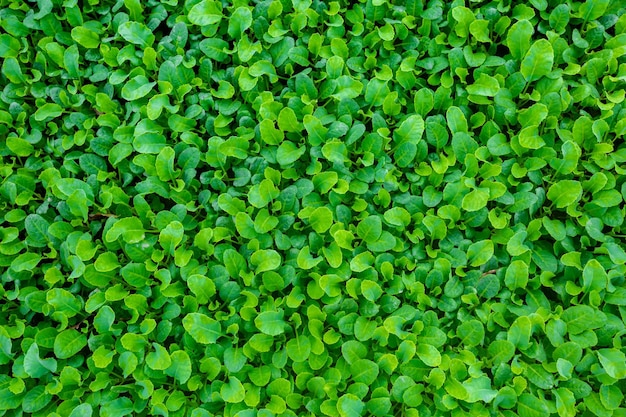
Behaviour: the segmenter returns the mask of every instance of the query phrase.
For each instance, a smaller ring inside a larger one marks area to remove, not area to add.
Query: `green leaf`
[[[223,16],[220,3],[213,0],[202,0],[190,9],[187,17],[190,23],[200,26],[204,26],[216,24],[220,22]]]
[[[558,4],[551,12],[549,18],[549,23],[553,30],[558,33],[562,33],[566,29],[570,19],[570,8],[568,4]]]
[[[294,110],[288,107],[284,107],[280,112],[278,116],[278,125],[280,130],[288,132],[296,132],[301,130],[301,128]]]
[[[526,245],[524,243],[528,235],[527,231],[523,230],[520,230],[512,236],[507,243],[507,247],[506,248],[508,253],[512,256],[520,256],[529,251],[531,249]]]
[[[147,354],[146,359],[146,363],[150,368],[154,370],[163,371],[169,368],[172,364],[172,360],[168,351],[164,347],[157,343],[152,343],[154,350]]]
[[[394,132],[394,141],[400,144],[409,142],[415,144],[417,144],[421,139],[423,135],[425,128],[425,124],[423,118],[419,115],[411,115],[404,120]]]
[[[223,385],[220,390],[220,394],[225,402],[230,403],[239,403],[243,401],[245,397],[246,393],[243,385],[238,378],[234,376],[230,376],[227,383]]]
[[[252,186],[248,192],[248,200],[250,204],[257,208],[262,208],[268,205],[274,198],[278,197],[279,192],[274,185],[271,180],[265,179],[258,184],[254,186]]]
[[[438,367],[441,363],[442,359],[439,350],[434,346],[424,343],[420,343],[417,347],[416,353],[421,360],[429,367]]]
[[[42,259],[40,255],[35,253],[27,252],[16,257],[11,263],[11,269],[16,272],[31,271],[36,268]]]
[[[611,349],[600,349],[597,351],[599,360],[602,366],[609,376],[616,379],[622,379],[626,378],[626,355],[621,351],[612,347]]]
[[[183,224],[178,221],[172,221],[160,232],[158,240],[160,244],[166,253],[173,255],[176,248],[182,241],[184,237],[184,228]]]
[[[324,145],[322,148],[322,155],[329,161],[336,164],[343,164],[347,157],[348,151],[346,146],[344,143],[337,140],[332,140]]]
[[[338,100],[354,99],[360,96],[363,89],[363,83],[347,75],[340,75],[336,80],[336,87],[334,92],[331,97]],[[343,58],[336,56],[331,58],[327,63],[329,62],[328,66],[335,65],[334,69],[329,67],[329,71],[333,71],[336,76],[340,70],[339,59],[343,63]],[[336,58],[338,59],[331,59]]]
[[[601,291],[606,289],[608,282],[608,276],[605,270],[597,260],[593,259],[588,261],[583,270],[583,291]]]
[[[67,72],[70,77],[78,77],[80,69],[79,66],[79,53],[77,45],[73,45],[65,50],[63,58],[63,65]]]
[[[34,115],[35,120],[40,121],[46,121],[60,116],[63,112],[63,108],[59,105],[55,103],[46,103],[38,108]]]
[[[516,61],[521,61],[522,59],[527,53],[531,46],[531,39],[535,29],[529,20],[523,19],[513,24],[509,29],[507,33],[506,42],[511,54]]]
[[[469,30],[470,34],[477,40],[480,42],[489,43],[491,42],[489,35],[490,34],[489,29],[489,21],[481,19],[479,20],[475,20],[470,23]]]
[[[246,207],[244,202],[236,198],[234,198],[228,194],[222,194],[217,198],[217,203],[220,209],[226,212],[232,216],[236,216],[240,212],[244,212]]]
[[[474,212],[486,207],[490,194],[488,189],[482,188],[477,188],[472,191],[464,196],[462,202],[462,208],[467,211]]]
[[[333,216],[332,212],[329,208],[325,207],[318,207],[313,211],[309,217],[309,222],[311,226],[316,233],[323,234],[330,228],[333,223]]]
[[[221,326],[219,322],[201,313],[189,313],[184,317],[182,321],[184,328],[196,342],[203,344],[209,344],[216,343],[217,339],[222,336]]]
[[[498,391],[492,389],[491,380],[486,376],[482,376],[478,377],[472,378],[463,382],[463,385],[467,391],[467,398],[465,401],[472,403],[478,402],[489,403],[498,395]]]
[[[492,97],[496,95],[500,89],[500,85],[497,79],[486,74],[481,73],[478,79],[471,85],[467,86],[467,93],[474,95]]]
[[[365,404],[356,396],[352,394],[343,394],[337,401],[337,408],[340,417],[361,417]]]
[[[87,27],[79,26],[75,27],[71,30],[71,35],[72,39],[82,46],[86,48],[91,49],[98,48],[100,44],[100,39],[97,33],[93,31]]]
[[[528,283],[529,275],[529,270],[528,265],[524,262],[520,260],[515,260],[507,267],[505,275],[505,284],[512,292],[519,288],[524,289]]]
[[[371,106],[381,106],[385,98],[390,92],[387,82],[377,79],[371,79],[367,85],[364,96],[365,102]]]
[[[116,241],[121,236],[126,243],[140,243],[145,237],[145,230],[140,219],[135,217],[128,217],[116,221],[113,225],[107,232],[105,236],[106,241],[110,243]]]
[[[458,132],[462,132],[464,133],[468,132],[468,123],[465,115],[459,107],[453,106],[446,111],[446,118],[450,131],[454,134]]]
[[[249,71],[249,75],[254,78],[262,77],[264,75],[268,76],[270,82],[274,83],[278,81],[278,76],[276,72],[276,68],[274,66],[270,61],[266,60],[259,60],[250,66]]]
[[[208,38],[202,40],[199,45],[199,49],[208,57],[215,60],[222,61],[228,57],[228,53],[224,51],[228,50],[228,43],[221,39],[212,38]]]
[[[94,267],[96,271],[101,272],[109,272],[114,270],[120,267],[120,265],[117,257],[114,253],[110,252],[106,252],[99,255],[94,263]]]
[[[384,218],[386,222],[393,226],[400,227],[405,227],[409,225],[411,221],[411,216],[409,212],[405,209],[401,207],[394,207],[384,212]]]
[[[247,263],[244,257],[233,249],[228,249],[223,253],[224,259],[224,264],[229,275],[233,278],[239,278],[241,273],[247,270]]]
[[[310,252],[310,247],[307,245],[302,248],[299,252],[297,258],[297,263],[298,267],[304,270],[308,270],[313,268],[321,262],[323,261],[322,257],[314,258]]]
[[[59,359],[68,359],[78,354],[87,344],[87,336],[74,329],[67,329],[57,335],[54,341],[54,354]]]
[[[252,12],[246,7],[238,7],[232,14],[229,19],[228,34],[233,38],[239,38],[252,24],[253,20],[252,16]]]
[[[454,29],[458,37],[463,38],[467,38],[469,33],[469,27],[471,23],[475,20],[474,14],[471,9],[463,6],[457,6],[452,9],[452,15],[457,23]]]
[[[412,164],[417,155],[417,144],[410,142],[406,142],[399,145],[396,149],[394,153],[394,159],[397,165],[402,168],[406,168]]]
[[[619,408],[623,401],[624,396],[620,388],[614,385],[602,385],[600,389],[600,400],[603,406],[610,410],[615,410]]]
[[[104,417],[125,416],[131,414],[133,411],[133,402],[128,397],[122,397],[105,403],[100,407],[100,416]]]
[[[289,358],[295,362],[305,362],[309,358],[311,351],[311,343],[308,337],[303,335],[302,335],[290,340],[286,344],[286,351]]]
[[[561,319],[566,323],[568,332],[573,335],[579,334],[587,330],[598,328],[602,326],[606,321],[606,317],[600,312],[595,310],[591,307],[586,305],[578,305],[567,308],[561,315]]]
[[[255,318],[254,323],[257,328],[263,333],[272,336],[276,336],[281,334],[285,332],[285,328],[287,325],[284,319],[284,311],[267,311],[261,313]]]
[[[332,56],[327,60],[326,65],[326,71],[330,78],[334,79],[339,78],[342,74],[344,66],[344,61],[342,57],[336,56]]]
[[[247,361],[247,357],[244,355],[242,350],[237,348],[228,348],[224,353],[224,363],[229,372],[239,372],[245,365]]]
[[[22,408],[24,412],[29,413],[35,413],[41,410],[45,407],[50,403],[52,399],[52,395],[45,390],[47,389],[43,386],[36,386],[29,391],[24,397],[22,401]]]
[[[308,141],[313,145],[318,145],[324,142],[328,129],[324,127],[319,119],[314,116],[310,115],[305,115],[303,119],[303,123],[306,130],[309,136]]]
[[[461,340],[462,344],[468,347],[478,346],[476,345],[482,344],[485,336],[485,332],[482,323],[477,320],[470,320],[463,323],[458,327],[457,326],[456,334]]]
[[[47,291],[46,296],[46,300],[56,311],[64,314],[68,317],[73,317],[81,312],[83,307],[81,301],[71,293],[66,290],[59,288],[54,288]]]
[[[494,254],[494,243],[490,240],[483,240],[471,244],[467,250],[467,255],[468,261],[470,266],[475,267],[480,266],[486,263],[491,259]]]
[[[5,58],[2,67],[2,74],[12,83],[18,85],[26,83],[26,78],[25,78],[20,65],[16,58]]]
[[[519,396],[518,401],[517,412],[520,417],[538,417],[545,416],[550,414],[549,409],[545,402],[531,394],[525,393]]]
[[[360,238],[367,243],[372,243],[379,239],[382,233],[382,222],[379,216],[369,216],[364,219],[360,221],[357,227],[357,233]]]
[[[554,359],[563,359],[568,361],[572,364],[577,363],[581,360],[582,356],[582,348],[577,344],[573,342],[565,342],[559,346],[555,349],[552,355]]]
[[[6,141],[7,147],[16,155],[22,157],[26,157],[33,153],[34,149],[34,146],[25,140],[21,138],[15,137],[9,137]]]
[[[128,10],[130,14],[131,18],[131,20],[142,20],[142,14],[144,10],[139,0],[124,0],[124,4],[125,6]]]
[[[277,162],[281,165],[285,166],[290,165],[297,161],[304,155],[306,151],[306,147],[302,146],[298,148],[292,141],[285,141],[280,144],[277,150],[276,157]]]
[[[501,363],[505,363],[510,361],[513,357],[515,353],[515,346],[510,341],[506,340],[495,340],[489,345],[488,352],[494,364],[497,365]]]
[[[519,142],[521,146],[527,149],[539,149],[545,146],[545,142],[543,138],[539,134],[539,127],[536,125],[532,125],[522,129],[519,134]]]
[[[378,365],[374,362],[367,359],[358,359],[350,365],[351,376],[353,381],[359,383],[363,383],[367,385],[371,385],[377,378],[379,374],[379,369]]]
[[[232,84],[227,81],[221,80],[218,83],[218,90],[212,90],[213,96],[223,99],[229,99],[233,97],[235,93],[235,89]]]
[[[373,263],[375,259],[373,255],[369,252],[363,252],[353,258],[350,262],[350,267],[352,271],[357,272],[362,272],[370,268]]]
[[[38,214],[29,214],[24,221],[24,225],[26,229],[26,233],[29,234],[27,238],[29,246],[33,246],[40,247],[44,246],[48,240],[48,228],[50,227],[50,223],[48,221]]]
[[[203,275],[197,274],[192,274],[187,280],[187,284],[192,293],[196,296],[197,301],[201,304],[205,304],[209,302],[213,297],[216,293],[216,287],[213,281],[207,277]]]
[[[612,3],[608,0],[588,0],[580,6],[579,10],[579,14],[584,20],[586,22],[597,19],[603,16],[608,7]]]
[[[261,137],[263,141],[270,145],[279,145],[284,139],[284,133],[280,130],[276,129],[274,122],[268,119],[262,121],[259,125],[259,129]]]
[[[560,181],[550,186],[548,190],[547,197],[554,203],[557,208],[564,208],[577,202],[581,198],[583,190],[579,181],[571,180],[560,180]]]
[[[277,269],[281,263],[281,258],[278,252],[271,250],[259,250],[253,253],[250,259],[252,265],[256,266],[255,272],[258,274],[263,272]]]
[[[575,406],[576,400],[572,392],[566,388],[559,388],[554,391],[556,399],[556,403],[557,411],[560,417],[573,417],[577,414]]]
[[[362,343],[353,339],[342,344],[341,349],[342,355],[348,364],[352,364],[359,359],[364,359],[368,351],[366,346]]]
[[[19,41],[15,38],[8,34],[0,34],[0,58],[16,58],[18,55],[20,49],[20,45]]]
[[[539,388],[548,390],[554,388],[554,380],[553,376],[544,369],[541,365],[533,364],[526,367],[524,374],[527,379],[533,384]]]
[[[23,367],[27,375],[33,378],[40,378],[48,374],[56,372],[57,368],[57,362],[54,358],[40,359],[39,346],[34,342],[29,348],[24,357]]]
[[[468,397],[468,393],[466,388],[457,380],[453,378],[448,378],[445,385],[445,389],[448,394],[454,398],[460,400],[466,400]]]
[[[367,403],[367,410],[375,416],[380,417],[387,415],[391,409],[392,405],[390,398],[382,397],[370,399]]]
[[[168,125],[171,130],[175,132],[184,132],[193,129],[195,126],[195,121],[192,119],[184,117],[175,114],[170,116],[168,120]],[[168,179],[173,179],[172,177]]]
[[[155,167],[160,180],[163,181],[170,181],[176,179],[176,172],[174,169],[174,163],[175,151],[171,147],[167,146],[161,150],[157,156],[155,163]]]
[[[380,298],[383,294],[383,291],[379,284],[376,282],[368,280],[363,280],[361,283],[361,292],[364,298],[370,301],[374,302]]]
[[[86,403],[85,404],[81,404],[75,407],[69,415],[69,417],[91,417],[93,414],[93,408],[90,404]]]
[[[551,73],[554,62],[554,51],[550,42],[544,39],[541,39],[534,42],[522,60],[520,70],[520,71],[528,83],[536,80]]]
[[[121,93],[122,98],[128,101],[133,101],[138,100],[148,95],[153,89],[157,82],[150,82],[144,75],[138,75],[126,82],[122,88]]]

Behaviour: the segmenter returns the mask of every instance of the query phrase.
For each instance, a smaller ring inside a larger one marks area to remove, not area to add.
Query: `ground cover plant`
[[[303,416],[473,416],[531,417],[626,416],[623,399],[626,388],[626,267],[624,205],[626,194],[626,12],[624,1],[594,0],[467,1],[377,0],[348,1],[288,0],[242,1],[190,0],[0,0],[0,416],[99,417],[145,416],[240,417]]]

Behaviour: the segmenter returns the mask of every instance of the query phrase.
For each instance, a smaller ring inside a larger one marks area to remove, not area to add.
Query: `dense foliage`
[[[258,417],[285,416],[522,416],[626,416],[626,266],[624,208],[626,193],[626,6],[623,1],[597,0],[464,1],[380,0],[343,1],[281,0],[249,1],[179,0],[0,0],[0,416],[121,417],[127,415]]]

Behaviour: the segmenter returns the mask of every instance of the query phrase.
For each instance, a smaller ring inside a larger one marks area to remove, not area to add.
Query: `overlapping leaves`
[[[13,1],[3,4],[0,14],[0,170],[0,298],[0,415],[121,416],[127,415],[202,416],[462,416],[622,416],[626,359],[623,346],[625,290],[624,209],[626,8],[618,1],[455,2],[366,0],[360,3],[300,0],[229,3],[211,0],[148,2]]]

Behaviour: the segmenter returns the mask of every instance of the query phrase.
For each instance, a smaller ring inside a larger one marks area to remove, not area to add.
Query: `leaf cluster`
[[[3,0],[0,14],[0,414],[64,417],[145,415],[207,417],[336,416],[618,417],[625,415],[626,365],[626,265],[624,209],[626,194],[626,8],[621,1],[598,0],[462,1],[177,0],[149,1]]]

